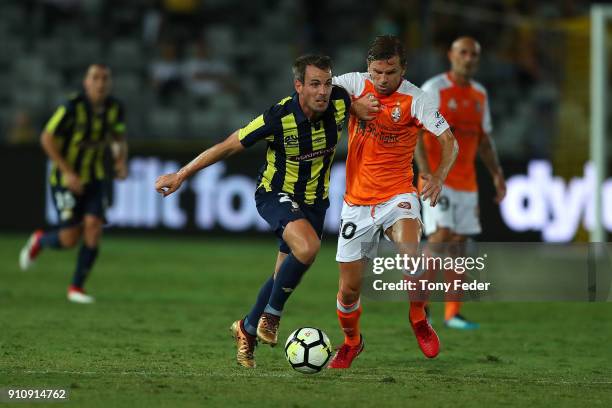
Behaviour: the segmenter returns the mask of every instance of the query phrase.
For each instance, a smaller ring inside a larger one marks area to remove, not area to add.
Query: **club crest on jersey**
[[[454,110],[453,111],[457,109],[457,103],[454,98],[452,98],[448,101],[447,105],[450,110]]]
[[[398,102],[398,104],[392,109],[391,113],[391,117],[393,121],[393,122],[398,123],[401,118],[401,116],[402,112]]]

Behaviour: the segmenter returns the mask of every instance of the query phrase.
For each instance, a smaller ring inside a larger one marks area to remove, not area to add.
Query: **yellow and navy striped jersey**
[[[84,94],[80,93],[70,98],[66,102],[59,106],[46,125],[45,130],[53,135],[62,156],[85,184],[95,180],[102,180],[110,176],[109,172],[105,165],[105,158],[108,152],[111,135],[121,135],[125,134],[124,111],[122,105],[118,100],[109,96],[104,103],[104,108],[99,112],[94,112],[92,106]],[[49,180],[52,186],[59,185],[66,186],[65,179],[57,166],[53,163]]]
[[[240,129],[238,135],[240,141],[246,148],[263,139],[267,142],[266,163],[259,172],[258,187],[262,187],[269,191],[275,191],[287,193],[297,201],[309,204],[319,203],[328,197],[331,166],[338,141],[341,137],[343,122],[348,117],[351,100],[349,95],[342,87],[333,86],[328,109],[313,123],[306,117],[300,106],[297,94],[285,98],[249,123],[246,127]]]

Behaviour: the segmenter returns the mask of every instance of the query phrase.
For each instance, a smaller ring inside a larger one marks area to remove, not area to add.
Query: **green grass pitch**
[[[69,388],[69,401],[49,406],[106,407],[166,406],[171,407],[233,406],[294,407],[524,406],[535,407],[612,406],[612,303],[485,303],[465,305],[466,314],[483,325],[479,331],[458,332],[441,327],[441,304],[433,304],[434,323],[443,344],[440,356],[432,361],[422,357],[407,321],[407,304],[365,301],[361,324],[367,347],[349,371],[326,371],[309,377],[290,370],[281,347],[273,349],[261,345],[256,352],[258,367],[252,371],[237,367],[234,358],[235,348],[228,331],[231,322],[247,313],[260,285],[272,269],[276,252],[274,239],[265,240],[161,237],[153,238],[119,236],[107,234],[88,289],[97,297],[96,305],[76,305],[66,302],[65,291],[74,267],[75,251],[43,253],[34,269],[24,274],[17,269],[17,253],[27,237],[22,234],[0,234],[0,387],[39,388]],[[297,327],[311,325],[325,330],[336,345],[343,340],[335,316],[336,272],[334,239],[327,239],[317,260],[286,307],[280,334],[282,340]]]

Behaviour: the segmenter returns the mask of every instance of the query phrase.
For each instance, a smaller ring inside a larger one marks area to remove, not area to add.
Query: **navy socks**
[[[286,302],[291,294],[298,285],[302,277],[311,265],[302,264],[291,252],[283,262],[277,274],[268,303],[264,310],[264,312],[273,314],[278,316],[282,316],[282,311]]]
[[[44,233],[44,235],[40,238],[39,243],[41,248],[45,249],[49,248],[58,249],[62,247],[59,237],[59,230],[53,230]]]
[[[274,282],[273,275],[262,285],[258,294],[256,302],[249,313],[244,320],[244,328],[246,332],[252,335],[256,335],[256,328],[259,320],[269,300],[271,295]]]
[[[77,287],[82,288],[87,277],[95,261],[98,254],[98,247],[90,248],[83,244],[79,251],[77,262],[77,267],[75,273],[73,277],[72,285]]]

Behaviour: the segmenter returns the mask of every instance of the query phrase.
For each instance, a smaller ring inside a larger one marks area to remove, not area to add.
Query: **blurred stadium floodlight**
[[[591,96],[590,135],[590,156],[595,168],[596,178],[594,197],[594,208],[595,222],[590,234],[590,242],[605,242],[606,238],[602,219],[603,215],[602,191],[605,178],[607,156],[606,145],[607,82],[606,73],[607,69],[606,28],[607,19],[612,19],[612,5],[594,4],[591,8],[591,69],[590,92]]]

